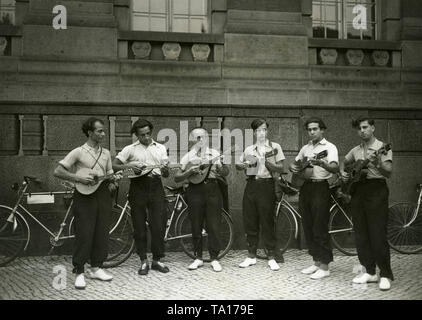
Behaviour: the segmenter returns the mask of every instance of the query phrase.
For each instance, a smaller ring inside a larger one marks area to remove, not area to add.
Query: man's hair
[[[373,126],[375,123],[374,119],[370,118],[366,116],[361,116],[356,119],[352,120],[352,127],[356,129],[359,129],[361,123],[365,121],[367,121],[369,125]]]
[[[92,133],[95,129],[95,123],[98,122],[104,125],[104,124],[103,120],[100,119],[95,117],[91,117],[89,118],[83,122],[82,127],[82,131],[88,138],[88,131],[92,131]]]
[[[253,120],[251,124],[251,127],[254,131],[261,126],[261,125],[266,124],[266,125],[268,129],[269,125],[266,120],[267,119],[262,118],[258,118],[258,119]]]
[[[131,130],[131,134],[135,134],[136,135],[138,131],[138,129],[144,128],[144,127],[148,126],[151,131],[153,130],[153,126],[152,123],[145,119],[138,119],[132,126]]]
[[[317,117],[311,117],[306,120],[304,126],[305,129],[308,129],[308,125],[311,123],[318,123],[320,129],[322,130],[326,130],[327,128],[325,124],[321,118]]]

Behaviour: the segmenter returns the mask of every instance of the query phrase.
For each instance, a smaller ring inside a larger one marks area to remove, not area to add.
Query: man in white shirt
[[[304,145],[295,159],[295,162],[290,165],[290,169],[294,174],[298,173],[298,168],[307,165],[312,167],[312,173],[300,188],[299,201],[299,210],[302,216],[303,228],[309,252],[313,259],[314,265],[302,270],[302,273],[309,275],[311,279],[320,279],[330,275],[328,264],[333,261],[333,257],[328,230],[330,199],[330,192],[328,180],[334,174],[338,172],[339,168],[338,151],[335,145],[331,143],[324,138],[324,133],[327,128],[323,121],[318,117],[308,119],[305,123],[305,127],[311,140],[308,144]],[[325,151],[328,153],[325,157],[318,159],[315,156]]]
[[[220,175],[224,177],[230,173],[227,165],[221,163],[220,154],[217,150],[208,147],[208,132],[202,128],[194,128],[189,136],[196,142],[188,153],[182,157],[181,162],[182,168],[175,174],[175,182],[180,182],[185,181],[199,172],[200,168],[200,164],[210,164],[209,171],[203,182],[197,184],[190,182],[186,192],[186,198],[189,208],[190,217],[192,226],[192,237],[195,259],[188,267],[189,270],[195,270],[203,265],[202,232],[205,223],[208,235],[208,248],[211,260],[211,265],[214,271],[219,272],[223,269],[218,260],[220,248],[220,241],[219,237],[223,200],[222,195],[218,181]]]
[[[113,162],[113,169],[118,170],[133,169],[136,176],[131,178],[129,193],[129,199],[134,230],[134,236],[138,254],[141,260],[141,266],[138,272],[139,275],[147,275],[150,268],[147,257],[147,234],[146,221],[148,220],[151,233],[151,248],[153,259],[151,265],[151,269],[164,273],[169,272],[169,268],[159,261],[164,255],[164,230],[165,198],[161,177],[167,177],[169,173],[167,165],[168,159],[167,152],[165,146],[156,142],[152,138],[153,125],[148,121],[144,119],[139,119],[132,126],[131,133],[136,135],[139,140],[134,143],[125,147],[116,157]]]
[[[85,289],[86,285],[84,274],[84,265],[90,260],[91,267],[88,271],[89,277],[109,282],[113,277],[100,268],[107,257],[108,251],[109,230],[112,206],[112,198],[110,192],[116,188],[115,181],[119,179],[119,174],[115,177],[111,178],[112,182],[103,181],[94,193],[88,195],[82,194],[75,190],[73,201],[73,209],[75,232],[75,248],[72,260],[74,268],[72,272],[76,273],[75,285],[76,289]],[[54,171],[54,175],[61,179],[68,180],[86,185],[92,185],[96,183],[95,178],[113,173],[110,152],[99,145],[105,136],[103,120],[92,117],[83,122],[82,131],[88,138],[85,144],[73,150],[62,160]],[[77,172],[81,169],[92,169],[92,174],[82,174]]]
[[[358,134],[361,139],[362,143],[351,150],[345,157],[345,167],[352,165],[357,161],[369,160],[366,170],[366,178],[362,181],[357,182],[354,190],[351,195],[351,210],[353,219],[357,250],[360,263],[365,267],[366,272],[357,276],[353,279],[353,283],[361,283],[377,282],[376,265],[380,270],[380,275],[379,288],[382,290],[389,290],[391,286],[390,281],[394,279],[390,260],[390,249],[387,240],[388,208],[388,198],[389,192],[386,179],[390,177],[392,172],[392,151],[390,150],[384,153],[377,152],[385,145],[374,136],[375,126],[375,120],[365,117],[360,117],[352,123],[353,128],[357,130]],[[349,174],[343,174],[347,179]]]
[[[267,251],[268,259],[268,264],[271,270],[279,270],[279,266],[275,259],[276,251],[276,247],[275,222],[274,217],[276,198],[275,194],[273,174],[283,172],[283,162],[285,158],[280,145],[267,139],[268,124],[265,119],[256,119],[250,124],[253,130],[256,143],[246,148],[240,158],[240,163],[236,164],[236,170],[246,171],[247,179],[247,183],[244,191],[243,200],[243,217],[244,225],[248,247],[248,257],[238,266],[244,268],[256,264],[256,255],[258,247],[260,233],[262,234],[264,246]],[[252,163],[256,166],[251,168]]]

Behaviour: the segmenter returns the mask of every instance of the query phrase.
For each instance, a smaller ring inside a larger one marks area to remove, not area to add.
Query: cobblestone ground
[[[6,267],[0,268],[0,299],[120,299],[124,300],[135,299],[143,299],[164,300],[168,299],[217,300],[233,299],[240,300],[329,299],[373,299],[377,300],[388,299],[422,299],[422,255],[403,255],[392,253],[392,266],[396,278],[389,292],[380,291],[377,284],[355,285],[350,282],[354,276],[353,270],[358,264],[357,258],[344,256],[339,253],[335,255],[335,260],[331,267],[331,276],[322,280],[311,280],[308,276],[301,274],[300,270],[310,264],[311,260],[305,251],[292,250],[285,254],[285,262],[279,271],[271,271],[264,260],[258,260],[258,264],[242,270],[238,265],[246,255],[246,251],[231,251],[221,262],[224,270],[219,273],[214,272],[208,263],[196,271],[189,271],[186,266],[192,261],[183,253],[169,253],[163,261],[170,267],[170,273],[164,274],[151,270],[147,276],[138,276],[139,260],[134,255],[120,267],[108,270],[114,275],[113,281],[107,283],[96,280],[87,279],[87,289],[78,291],[73,287],[74,276],[71,272],[71,257],[66,256],[33,257],[19,258]],[[54,288],[53,282],[58,273],[53,273],[53,268],[60,265],[66,272],[66,288],[59,290]]]

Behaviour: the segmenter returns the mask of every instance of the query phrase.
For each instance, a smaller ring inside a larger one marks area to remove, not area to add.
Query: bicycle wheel
[[[4,266],[14,260],[24,249],[29,241],[29,236],[28,227],[26,222],[22,216],[15,214],[13,219],[12,217],[12,209],[4,206],[0,206],[0,267]]]
[[[388,244],[395,250],[401,253],[408,254],[414,254],[422,251],[422,215],[415,212],[417,206],[413,203],[407,202],[393,204],[389,209],[389,217],[387,231]],[[417,214],[415,218],[413,215]]]
[[[336,204],[330,211],[329,229],[329,233],[333,244],[337,249],[346,255],[351,256],[357,255],[357,252],[355,242],[355,236],[351,216],[348,211],[348,208],[344,209]]]
[[[281,255],[286,252],[295,236],[296,224],[293,215],[289,209],[283,204],[278,204],[278,209],[275,216],[275,231],[276,241],[275,258],[278,263],[280,258],[281,260]],[[262,232],[260,235],[261,242],[257,251],[257,258],[262,259],[266,259],[268,258],[266,249],[262,249]]]
[[[129,207],[128,207],[121,218],[122,209],[124,208],[118,207],[112,209],[111,224],[108,245],[108,255],[106,261],[103,262],[103,268],[110,268],[115,267],[126,261],[131,255],[135,246],[135,242],[133,236],[133,230]],[[69,226],[69,234],[74,235],[74,218],[73,216]]]
[[[189,216],[188,210],[186,210],[177,218],[176,225],[176,236],[181,237],[180,240],[183,250],[188,256],[194,259],[195,257],[193,247],[191,226],[191,222]],[[222,210],[221,218],[219,228],[220,231],[218,237],[220,244],[221,249],[219,254],[218,259],[222,258],[230,249],[232,245],[233,241],[233,224],[230,216],[223,208]],[[202,233],[203,261],[210,262],[211,260],[208,251],[208,235],[205,228]]]

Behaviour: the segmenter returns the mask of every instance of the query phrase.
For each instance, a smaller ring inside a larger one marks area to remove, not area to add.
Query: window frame
[[[360,39],[352,38],[348,38],[348,27],[351,22],[347,20],[347,14],[348,2],[354,2],[351,0],[318,0],[320,9],[320,14],[319,25],[314,25],[314,19],[312,14],[312,38],[317,39],[327,39],[350,40],[371,40],[373,41],[380,40],[382,35],[381,30],[381,17],[382,13],[381,2],[380,0],[374,0],[375,11],[375,16],[373,20],[367,22],[369,26],[374,29],[374,39],[364,39],[364,31],[359,29],[359,33]],[[336,10],[337,12],[335,24],[337,26],[338,38],[331,38],[327,37],[327,26],[326,11],[325,6],[330,3],[336,4]],[[315,26],[319,26],[323,27],[324,33],[324,37],[315,37],[313,34]],[[312,2],[312,9],[313,7],[313,1]]]
[[[166,32],[175,33],[173,32],[182,33],[203,33],[201,32],[189,32],[173,31],[173,16],[174,18],[173,9],[173,2],[178,0],[165,0],[166,12],[165,11],[166,26],[166,30],[162,31],[151,31],[151,25],[149,19],[149,30],[134,30],[134,14],[133,5],[135,0],[130,0],[130,29],[133,31],[159,32]],[[204,33],[211,34],[211,22],[212,24],[211,17],[212,19],[211,12],[211,0],[206,0],[206,14],[204,15],[206,18],[206,22],[207,22],[205,27],[206,29]],[[197,0],[189,0],[189,7],[192,1],[199,1]],[[147,0],[150,2],[155,0]],[[191,16],[188,14],[189,18]]]

